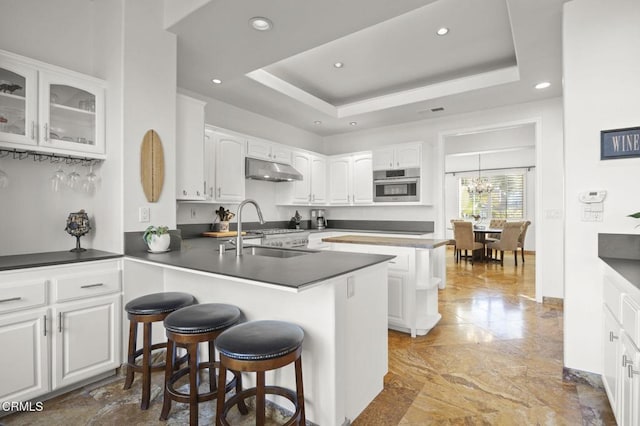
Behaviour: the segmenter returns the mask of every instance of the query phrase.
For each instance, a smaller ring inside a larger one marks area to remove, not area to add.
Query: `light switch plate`
[[[145,222],[149,222],[150,220],[150,208],[148,207],[140,207],[139,210],[139,222],[143,223]]]

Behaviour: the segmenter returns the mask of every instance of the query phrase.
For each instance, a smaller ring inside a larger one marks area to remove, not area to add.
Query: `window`
[[[493,187],[492,191],[479,194],[470,194],[467,189],[469,184],[474,178],[470,177],[463,177],[459,179],[459,209],[460,217],[470,217],[474,215],[478,215],[482,218],[507,219],[524,219],[525,181],[523,174],[511,174],[507,175],[501,175],[489,176],[485,178]]]

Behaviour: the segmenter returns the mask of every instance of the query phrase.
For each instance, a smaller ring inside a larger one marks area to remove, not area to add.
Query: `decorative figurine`
[[[79,211],[74,213],[70,213],[68,217],[66,226],[65,231],[71,235],[76,237],[76,248],[69,250],[72,252],[83,252],[87,250],[85,248],[81,248],[80,243],[80,237],[88,233],[91,229],[89,219],[87,214],[83,209]]]

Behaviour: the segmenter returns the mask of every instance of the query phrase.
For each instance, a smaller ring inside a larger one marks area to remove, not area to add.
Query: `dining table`
[[[482,261],[489,261],[496,260],[491,257],[491,253],[487,254],[487,246],[486,248],[487,241],[486,239],[488,234],[502,234],[502,228],[479,227],[473,226],[474,237],[475,241],[479,242],[483,244],[483,252]]]

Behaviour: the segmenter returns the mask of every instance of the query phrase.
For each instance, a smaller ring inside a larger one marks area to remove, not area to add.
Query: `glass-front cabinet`
[[[104,88],[61,74],[48,72],[40,72],[40,128],[41,136],[40,144],[61,149],[93,153],[104,153],[104,121],[98,118],[104,116]]]
[[[19,144],[37,145],[37,71],[33,68],[0,56],[0,136],[3,141]]]
[[[105,83],[101,80],[0,51],[0,147],[99,158],[104,158],[105,150]]]

